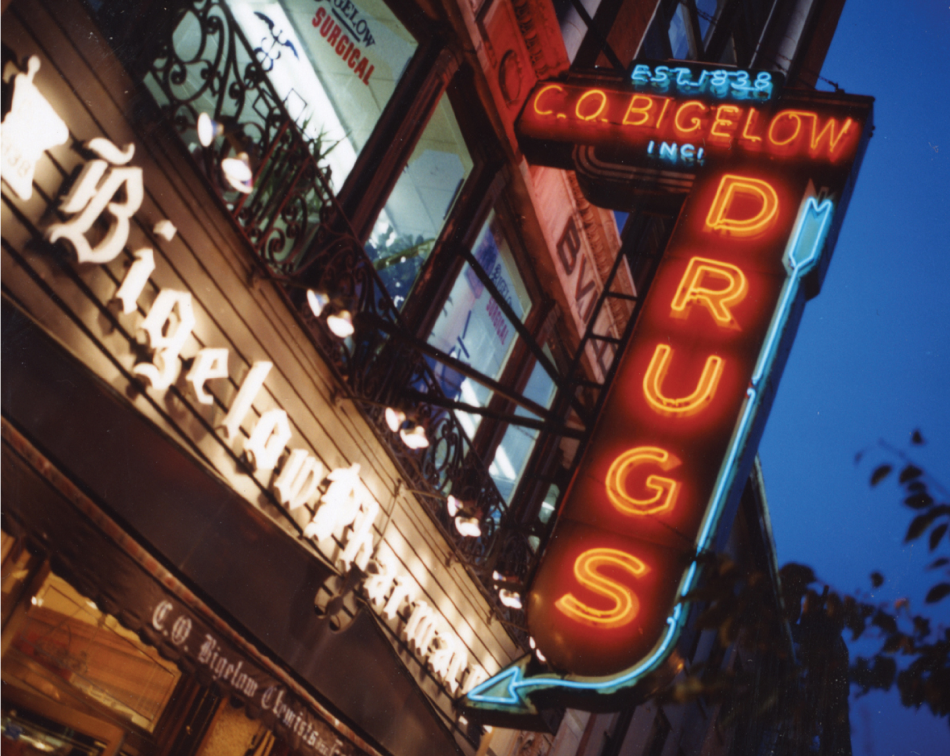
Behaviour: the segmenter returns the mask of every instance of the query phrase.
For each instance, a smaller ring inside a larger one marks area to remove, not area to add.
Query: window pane
[[[516,337],[516,331],[495,300],[490,296],[472,268],[467,263],[459,275],[428,339],[429,343],[459,360],[471,365],[490,378],[499,378]],[[516,315],[523,321],[530,309],[531,302],[514,262],[509,246],[493,213],[481,230],[473,250],[474,256]],[[433,366],[446,396],[473,405],[486,406],[491,393],[488,389],[441,364]],[[470,437],[474,436],[481,416],[457,412],[459,420]]]
[[[331,168],[333,189],[338,192],[353,166],[417,47],[415,40],[381,0],[229,0],[229,5],[253,50],[289,113],[308,138],[319,140],[320,149]]]
[[[65,581],[51,573],[34,598],[3,661],[5,677],[24,681],[40,690],[53,690],[65,682],[121,717],[147,730],[153,729],[170,698],[181,674],[173,662],[164,660],[153,647],[144,644],[135,633],[120,625],[114,617],[100,612],[94,603],[82,596]]]
[[[510,424],[497,449],[493,460],[489,468],[489,472],[505,501],[509,503],[520,480],[540,431]],[[549,407],[555,392],[555,384],[544,368],[536,363],[524,392],[524,396],[545,407]],[[518,408],[515,414],[522,416],[534,417],[528,411]]]
[[[673,59],[684,59],[689,57],[689,40],[687,30],[689,22],[686,7],[682,3],[677,6],[670,24],[669,31],[669,35]]]
[[[703,39],[704,44],[708,43],[712,33],[709,29],[715,29],[714,25],[718,17],[721,7],[724,3],[724,0],[697,0],[696,3],[700,29]]]
[[[443,95],[408,163],[397,182],[384,209],[376,220],[367,249],[390,295],[399,307],[404,302],[425,260],[431,251],[461,187],[474,165],[448,98]]]

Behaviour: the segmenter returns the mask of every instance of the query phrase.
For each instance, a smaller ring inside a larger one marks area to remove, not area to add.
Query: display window
[[[428,338],[429,343],[452,357],[472,366],[488,377],[496,380],[500,378],[517,337],[516,330],[470,265],[466,263],[459,273]],[[515,264],[510,246],[496,216],[492,213],[481,229],[472,250],[476,261],[514,312],[523,322],[531,308],[531,300]],[[433,366],[444,393],[448,398],[481,407],[487,406],[491,393],[490,389],[438,362]],[[457,412],[459,422],[470,438],[474,438],[481,419],[480,415]]]
[[[465,181],[472,171],[474,163],[461,131],[458,120],[447,95],[443,94],[420,138],[407,164],[403,169],[383,209],[375,221],[366,249],[397,308],[403,305],[424,263],[432,251]]]
[[[331,169],[331,184],[338,193],[418,46],[416,40],[383,2],[374,0],[228,0],[228,4],[254,52],[290,115],[306,137],[319,143],[320,152]]]

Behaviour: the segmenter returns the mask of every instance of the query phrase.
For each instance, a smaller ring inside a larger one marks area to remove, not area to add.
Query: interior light
[[[314,289],[307,289],[307,301],[314,316],[318,318],[320,317],[325,307],[329,304],[330,300],[329,296],[325,293]]]
[[[454,517],[457,515],[462,508],[462,502],[450,494],[447,499],[446,506],[449,516]]]
[[[546,658],[539,649],[535,649],[535,652],[536,656],[540,662],[545,663],[547,662]]]
[[[529,637],[529,645],[531,649],[535,649],[537,648],[536,643],[533,637]]]
[[[474,517],[455,516],[454,520],[456,529],[462,535],[468,537],[479,537],[481,534],[480,524],[478,519]]]
[[[510,608],[521,609],[522,607],[521,597],[518,593],[504,589],[499,589],[499,598],[502,604]]]
[[[221,166],[222,172],[229,185],[237,191],[247,194],[253,190],[253,173],[251,169],[249,155],[245,152],[240,152],[237,157],[231,158],[224,158],[221,162]]]
[[[340,312],[329,316],[327,319],[327,325],[333,334],[340,338],[347,338],[353,334],[355,330],[351,313],[347,310],[341,310]]]
[[[410,430],[400,430],[399,435],[405,445],[414,450],[426,448],[429,446],[429,441],[425,434],[425,428],[421,425],[417,425]]]
[[[204,147],[210,146],[214,139],[224,133],[224,126],[220,123],[213,120],[208,114],[203,112],[198,117],[196,126],[199,142]]]
[[[387,427],[394,433],[398,432],[407,418],[406,413],[391,407],[387,407],[384,414]]]

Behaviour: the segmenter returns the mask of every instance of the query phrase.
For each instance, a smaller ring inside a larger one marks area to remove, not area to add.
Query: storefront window
[[[496,379],[500,377],[517,335],[513,326],[470,266],[466,264],[459,275],[428,339],[430,343],[451,356],[474,367],[489,378]],[[493,213],[482,228],[473,250],[474,257],[516,315],[523,321],[530,309],[531,302],[514,262],[509,245]],[[435,367],[444,395],[472,405],[486,406],[491,394],[489,389],[438,363]],[[459,421],[470,438],[475,435],[481,416],[458,412]]]
[[[145,645],[134,633],[122,627],[114,617],[100,612],[93,602],[82,596],[60,577],[50,574],[31,602],[17,633],[3,659],[3,683],[40,692],[59,700],[67,698],[54,692],[65,684],[119,716],[146,730],[152,730],[170,698],[181,673],[174,664],[161,658],[155,649]]]
[[[515,491],[526,467],[530,455],[540,431],[512,424],[508,427],[497,449],[489,469],[490,474],[503,498],[510,504]],[[545,369],[540,364],[536,363],[523,393],[525,397],[545,407],[549,407],[555,393],[556,385]],[[514,414],[521,416],[533,417],[528,411],[518,408]]]
[[[390,295],[398,307],[402,306],[424,262],[432,250],[460,190],[474,165],[448,97],[443,95],[389,198],[385,207],[378,217],[366,248]]]

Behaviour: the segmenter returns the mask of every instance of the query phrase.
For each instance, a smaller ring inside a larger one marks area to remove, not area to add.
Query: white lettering
[[[345,570],[349,570],[355,561],[360,570],[365,571],[374,548],[374,524],[379,511],[379,505],[372,496],[366,496],[362,502],[362,506],[354,521],[352,531],[348,537],[346,547],[339,559]]]
[[[293,449],[284,464],[274,486],[279,502],[293,511],[304,505],[309,503],[316,493],[324,475],[323,464],[303,449]]]
[[[238,393],[230,408],[228,413],[223,422],[219,427],[224,430],[224,435],[227,440],[232,440],[237,436],[239,429],[266,377],[272,367],[272,363],[265,361],[260,361],[254,363],[244,380]]]
[[[394,585],[396,574],[388,558],[384,558],[381,553],[377,553],[375,560],[368,565],[369,575],[363,583],[363,590],[371,604],[378,607],[384,605],[388,596]]]
[[[209,405],[213,403],[214,397],[204,390],[204,385],[208,380],[228,377],[228,365],[229,351],[225,348],[204,348],[198,352],[186,379],[191,384],[194,395],[199,403]]]
[[[410,579],[398,578],[393,582],[393,591],[382,612],[384,618],[391,620],[396,617],[402,606],[404,600],[409,599],[411,593],[414,593]]]
[[[453,695],[457,692],[458,684],[458,675],[467,661],[467,655],[456,637],[440,631],[436,634],[435,645],[428,657],[428,662],[436,678],[449,687]]]
[[[261,416],[251,436],[246,441],[244,446],[247,457],[255,470],[273,470],[276,466],[278,460],[291,436],[291,431],[286,412],[282,409],[272,409]]]
[[[436,623],[436,616],[432,609],[423,601],[419,601],[414,605],[412,613],[403,631],[403,639],[420,654],[425,656],[428,652],[437,630]]]
[[[135,258],[112,301],[120,301],[122,305],[122,312],[129,315],[136,310],[138,299],[155,267],[153,249],[143,248],[133,253]]]
[[[152,624],[156,630],[161,631],[164,629],[164,621],[168,614],[173,608],[172,604],[167,600],[159,603],[156,607],[153,613]]]
[[[124,166],[134,155],[134,145],[129,143],[123,151],[107,140],[99,138],[87,142],[86,147],[106,159],[94,159],[84,166],[75,184],[61,203],[61,210],[67,214],[76,214],[69,222],[52,224],[47,231],[47,237],[51,243],[62,239],[70,243],[75,251],[79,262],[103,264],[115,259],[126,243],[130,228],[129,220],[138,210],[144,197],[142,169],[137,167],[114,167],[114,165]],[[91,247],[85,236],[104,210],[113,218],[104,237],[95,247]],[[123,202],[113,201],[113,197],[124,187],[126,196]]]
[[[195,325],[195,320],[190,293],[167,289],[160,292],[140,328],[147,334],[149,347],[156,352],[152,363],[141,363],[133,366],[133,373],[141,376],[155,389],[167,389],[177,378],[180,367],[179,354]],[[177,306],[177,322],[173,322],[173,313]]]
[[[362,485],[359,477],[360,463],[354,463],[350,468],[336,468],[327,476],[332,483],[322,498],[320,507],[304,531],[304,536],[322,540],[329,537],[338,527],[345,527],[353,523],[359,510],[361,502]]]

